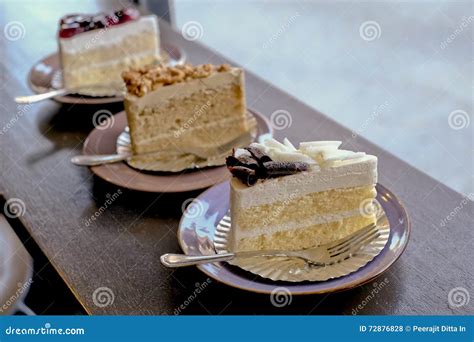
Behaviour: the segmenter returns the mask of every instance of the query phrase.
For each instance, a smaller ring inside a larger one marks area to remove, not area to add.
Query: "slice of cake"
[[[172,159],[187,153],[187,149],[197,146],[202,147],[211,147],[221,145],[238,137],[249,130],[246,118],[246,112],[244,86],[244,73],[242,69],[225,65],[218,66],[207,64],[197,66],[185,65],[173,67],[161,66],[151,66],[124,72],[123,77],[127,87],[127,91],[124,102],[130,131],[131,143],[134,156],[132,162],[152,162],[157,159]],[[189,163],[198,157],[190,156]]]
[[[255,250],[270,250],[274,249],[295,250],[313,247],[343,238],[376,221],[373,199],[376,195],[375,185],[377,181],[377,157],[363,153],[338,149],[342,142],[336,141],[324,141],[302,142],[297,150],[286,138],[283,144],[275,140],[271,139],[260,144],[254,143],[247,148],[235,150],[233,156],[227,157],[227,165],[233,176],[231,183],[230,206],[232,225],[232,247],[234,251]]]
[[[154,63],[159,60],[159,38],[157,17],[153,15],[141,17],[137,9],[129,8],[109,14],[86,15],[82,14],[74,14],[63,17],[60,22],[59,35],[59,47],[62,72],[63,86],[67,88],[87,87],[91,86],[90,90],[81,89],[81,93],[91,93],[91,95],[113,95],[110,90],[99,88],[100,85],[110,85],[111,89],[116,91],[123,88],[121,73],[130,67],[138,67]]]

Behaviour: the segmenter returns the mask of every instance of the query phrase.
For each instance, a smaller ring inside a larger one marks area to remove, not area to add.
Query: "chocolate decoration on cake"
[[[256,160],[251,157],[243,155],[238,157],[232,156],[230,156],[226,158],[226,164],[228,167],[233,166],[241,166],[249,168],[256,171],[259,169],[259,164]]]
[[[274,161],[259,149],[255,147],[249,147],[245,148],[251,155],[242,154],[238,157],[235,156],[236,152],[234,149],[233,155],[226,157],[226,164],[231,174],[249,186],[254,185],[259,179],[274,178],[298,173],[303,171],[307,171],[309,167],[308,163],[300,162],[288,162]]]
[[[261,165],[263,165],[263,163],[272,161],[272,160],[269,156],[264,153],[259,149],[255,147],[250,147],[252,146],[245,148],[259,163]]]
[[[265,162],[264,167],[269,178],[270,177],[276,177],[294,174],[304,171],[308,171],[308,164],[301,162],[286,162],[273,161],[269,162]]]
[[[257,172],[254,170],[241,166],[232,166],[228,168],[231,173],[245,184],[249,186],[253,185],[256,183],[257,179]]]

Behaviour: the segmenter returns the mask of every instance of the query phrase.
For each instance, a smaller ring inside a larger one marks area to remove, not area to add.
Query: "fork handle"
[[[14,99],[16,103],[21,104],[28,104],[38,102],[59,96],[67,95],[67,94],[71,93],[71,90],[65,89],[57,89],[59,90],[55,90],[39,94],[34,95],[22,96],[18,96]]]
[[[231,260],[235,258],[235,253],[225,253],[212,255],[198,256],[192,256],[181,254],[172,254],[168,253],[161,256],[160,258],[161,262],[164,266],[173,268],[180,267],[189,266],[222,261],[227,261]]]
[[[77,165],[84,166],[94,166],[98,165],[114,163],[126,160],[131,157],[130,155],[124,154],[111,154],[107,155],[83,155],[75,156],[71,158],[71,162]]]

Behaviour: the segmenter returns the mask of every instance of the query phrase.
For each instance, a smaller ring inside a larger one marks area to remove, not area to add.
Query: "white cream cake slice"
[[[227,166],[234,176],[231,181],[230,206],[232,222],[232,247],[233,251],[283,249],[294,250],[313,247],[346,237],[376,220],[376,216],[373,200],[376,196],[377,170],[377,157],[363,153],[338,149],[342,142],[336,141],[324,141],[302,142],[297,149],[286,139],[283,144],[271,138],[261,144],[253,143],[246,149],[237,149],[232,156],[227,159]]]
[[[155,15],[141,16],[136,9],[130,8],[109,14],[100,14],[94,15],[77,14],[66,16],[61,19],[58,39],[62,72],[63,86],[67,88],[87,87],[80,92],[94,95],[112,95],[123,88],[121,73],[131,67],[139,67],[154,63],[160,60],[160,53],[158,19]],[[106,85],[112,89],[112,93],[106,88],[101,88],[102,85]]]

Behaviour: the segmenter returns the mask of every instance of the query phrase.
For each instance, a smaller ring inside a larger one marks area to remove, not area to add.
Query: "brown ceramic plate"
[[[210,277],[218,281],[237,288],[254,292],[270,294],[274,291],[284,288],[286,292],[296,295],[313,294],[319,294],[347,290],[369,282],[384,272],[399,258],[406,248],[410,234],[410,225],[406,210],[396,196],[382,185],[377,184],[377,199],[387,216],[390,226],[390,233],[388,241],[382,251],[370,262],[356,271],[345,276],[324,281],[306,281],[298,282],[276,281],[263,278],[232,265],[223,262],[201,265],[197,267]],[[178,241],[185,254],[192,255],[206,255],[215,254],[214,239],[217,225],[229,209],[229,199],[230,187],[228,181],[214,186],[201,194],[187,208],[182,217],[178,231]]]
[[[62,88],[62,84],[60,64],[59,54],[56,52],[42,59],[33,66],[28,75],[28,83],[31,90],[37,94],[44,93],[53,90]],[[67,95],[53,98],[58,102],[68,104],[82,104],[91,105],[115,103],[123,101],[123,96],[116,96],[96,97],[81,95]],[[161,46],[162,56],[164,60],[174,64],[181,64],[185,62],[185,53],[181,48],[168,44],[162,44]]]
[[[142,172],[129,166],[123,162],[110,164],[91,167],[92,172],[101,178],[109,182],[118,186],[139,191],[168,193],[173,192],[183,192],[206,188],[229,179],[230,175],[225,166],[188,170],[181,172],[174,173],[156,172],[152,173],[148,172]],[[117,138],[124,130],[127,125],[126,113],[123,111],[111,117],[103,122],[90,133],[84,144],[83,151],[83,155],[112,154],[116,153]],[[266,118],[253,111],[249,110],[247,111],[257,119],[257,136],[261,136],[265,134],[272,134],[271,126]]]

